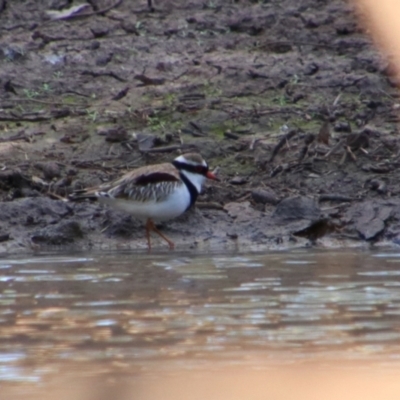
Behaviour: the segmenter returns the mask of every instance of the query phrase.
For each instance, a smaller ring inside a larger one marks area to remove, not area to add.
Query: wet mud
[[[66,200],[74,190],[104,182],[136,167],[168,161],[185,151],[198,150],[222,180],[207,184],[194,209],[160,227],[181,249],[200,248],[276,248],[288,246],[323,246],[397,244],[400,240],[400,180],[397,170],[400,162],[398,126],[399,109],[397,81],[389,60],[381,55],[366,32],[362,14],[356,12],[352,4],[342,0],[326,1],[158,1],[150,11],[146,1],[93,1],[76,9],[64,0],[30,1],[0,1],[0,252],[27,252],[40,250],[145,249],[146,243],[143,225],[129,216],[91,202],[73,203]],[[155,238],[154,249],[166,249],[165,243]]]

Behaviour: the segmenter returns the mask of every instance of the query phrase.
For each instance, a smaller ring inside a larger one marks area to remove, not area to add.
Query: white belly
[[[99,201],[105,204],[107,204],[113,207],[126,212],[140,219],[145,220],[149,218],[153,219],[156,221],[165,221],[176,217],[182,214],[187,209],[190,204],[190,194],[186,186],[187,185],[181,185],[168,197],[164,200],[160,202],[152,201],[147,201],[141,202],[130,200],[100,197]]]

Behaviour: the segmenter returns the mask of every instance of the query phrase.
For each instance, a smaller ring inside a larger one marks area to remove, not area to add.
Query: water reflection
[[[209,359],[229,360],[233,363],[246,362],[253,356],[262,354],[264,359],[291,363],[317,357],[358,360],[375,359],[398,361],[400,354],[400,325],[396,317],[400,314],[400,274],[397,268],[400,253],[325,252],[315,253],[298,250],[290,253],[239,255],[196,255],[169,253],[165,255],[123,254],[102,254],[86,257],[35,257],[28,259],[0,259],[0,381],[36,380],[52,367],[65,363],[99,362],[111,371],[118,363],[142,370],[154,362],[183,362],[188,368]]]

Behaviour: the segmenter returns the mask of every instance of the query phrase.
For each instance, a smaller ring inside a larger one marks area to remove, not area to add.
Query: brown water
[[[191,371],[214,368],[236,367],[256,370],[267,365],[300,366],[316,360],[335,362],[374,362],[389,370],[400,366],[400,253],[351,251],[319,252],[304,249],[290,252],[261,254],[181,254],[173,252],[155,255],[128,253],[55,256],[51,255],[17,259],[0,259],[0,383],[26,387],[30,382],[38,385],[66,370],[92,377],[111,379],[118,377],[156,376],[172,370]]]

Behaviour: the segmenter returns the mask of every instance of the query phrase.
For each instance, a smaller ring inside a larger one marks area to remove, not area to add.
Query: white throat
[[[203,175],[195,173],[194,173],[184,170],[179,171],[194,185],[198,193],[200,194],[202,186],[206,178]]]

